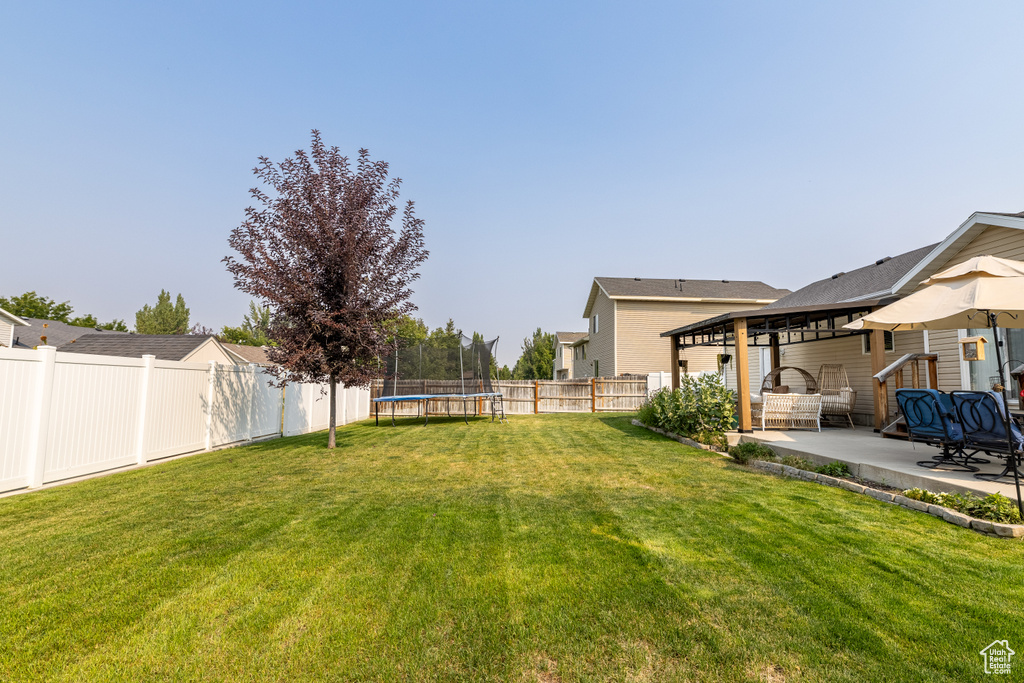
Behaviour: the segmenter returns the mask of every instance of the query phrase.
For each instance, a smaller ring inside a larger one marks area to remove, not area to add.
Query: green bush
[[[816,468],[814,471],[818,473],[833,477],[847,477],[851,475],[851,472],[846,464],[838,461],[834,461],[823,466]]]
[[[646,425],[657,427],[723,449],[727,446],[724,435],[734,424],[734,393],[726,387],[720,375],[714,374],[695,376],[682,376],[679,390],[662,389],[648,398],[638,410],[638,419]]]
[[[777,458],[775,451],[767,445],[755,442],[745,442],[733,447],[728,450],[728,454],[739,463],[746,464],[754,460],[773,461]]]
[[[1001,523],[1021,524],[1021,518],[1015,502],[1005,496],[998,493],[989,494],[982,498],[970,493],[937,493],[917,488],[913,488],[903,491],[903,495],[908,498],[952,509],[976,518]]]
[[[814,464],[808,460],[798,456],[792,455],[787,455],[782,457],[781,462],[783,464],[800,470],[809,471],[814,471]]]

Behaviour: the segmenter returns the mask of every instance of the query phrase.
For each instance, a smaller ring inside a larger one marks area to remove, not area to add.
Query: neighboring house
[[[30,323],[20,317],[0,308],[0,347],[14,348],[16,335],[15,331],[17,327],[30,326]]]
[[[139,358],[144,355],[152,355],[161,360],[183,361],[201,363],[212,361],[232,365],[240,364],[239,355],[230,352],[213,335],[155,335],[125,334],[111,335],[94,333],[84,335],[59,347],[59,351],[63,352]]]
[[[244,345],[221,342],[221,346],[225,348],[231,356],[235,358],[237,364],[245,364],[272,365],[268,358],[266,348],[248,345]]]
[[[552,379],[556,380],[569,379],[573,378],[573,356],[572,345],[577,342],[587,337],[587,333],[583,332],[555,332],[555,347],[553,376]]]
[[[29,329],[15,331],[14,348],[21,348],[30,349],[43,345],[59,347],[87,334],[98,334],[120,336],[129,334],[125,332],[119,332],[89,327],[74,326],[60,321],[27,317],[22,319]]]
[[[866,310],[879,308],[920,288],[923,281],[940,270],[982,254],[1024,261],[1024,212],[1013,214],[977,212],[941,242],[923,247],[846,272],[840,272],[808,285],[756,311],[734,313],[676,329],[665,328],[665,335],[718,334],[738,319],[761,320],[776,310],[780,316],[792,311],[794,317],[810,312],[851,309],[860,301]],[[836,321],[840,336],[831,339],[827,328],[807,329],[808,333],[823,332],[822,338],[780,345],[778,363],[783,366],[800,367],[816,377],[822,364],[842,364],[857,395],[854,418],[858,423],[879,425],[889,417],[875,415],[873,374],[909,353],[935,353],[938,358],[938,389],[945,391],[964,389],[991,389],[998,375],[994,353],[984,361],[962,361],[958,341],[964,336],[984,336],[993,341],[987,329],[916,331],[884,333],[884,364],[877,369],[872,366],[869,334],[846,334],[841,328],[846,316]],[[1001,335],[1008,361],[1024,361],[1024,329],[1003,329]],[[755,367],[759,360],[768,358],[769,350],[761,346],[760,353],[751,345],[748,355],[750,362],[750,392],[757,393],[762,375]],[[889,410],[895,410],[894,382],[888,382]],[[922,366],[922,385],[927,384],[927,374]],[[734,377],[727,377],[731,386],[735,386]],[[734,349],[727,338],[727,352]],[[681,349],[680,354],[697,350]]]
[[[573,377],[605,376],[610,377],[626,374],[645,374],[671,371],[670,341],[659,335],[667,329],[706,319],[719,314],[764,306],[791,292],[756,281],[625,278],[596,277],[593,281],[583,316],[588,319],[589,328],[586,341],[575,348]],[[718,370],[717,349],[697,349],[681,359],[690,373]]]

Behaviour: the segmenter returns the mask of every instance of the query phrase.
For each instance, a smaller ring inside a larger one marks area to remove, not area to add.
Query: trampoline
[[[479,403],[476,399],[485,399],[490,401],[492,423],[497,417],[501,422],[506,420],[502,409],[500,411],[502,393],[497,392],[483,392],[485,393],[462,394],[437,394],[405,395],[382,397],[374,399],[375,413],[375,424],[379,426],[379,415],[380,405],[384,403],[391,403],[391,417],[392,425],[395,425],[395,405],[399,403],[416,401],[417,405],[417,420],[420,415],[421,404],[423,408],[424,426],[429,422],[429,401],[444,401],[446,414],[451,418],[451,401],[462,401],[464,421],[468,424],[469,413],[467,409],[467,402],[473,403],[476,408],[473,414],[474,418],[480,414]]]
[[[379,414],[391,404],[391,424],[396,425],[396,408],[399,404],[415,402],[417,408],[416,419],[423,415],[424,425],[428,424],[431,411],[450,417],[458,417],[458,404],[462,403],[462,416],[468,425],[470,415],[477,417],[484,413],[483,404],[488,401],[492,421],[506,422],[501,393],[493,390],[491,374],[497,369],[493,362],[493,355],[498,339],[488,341],[468,338],[460,332],[454,346],[428,346],[422,343],[402,345],[401,340],[396,339],[393,373],[384,378],[379,396],[373,399],[375,424],[379,426]],[[451,412],[454,404],[456,413]]]

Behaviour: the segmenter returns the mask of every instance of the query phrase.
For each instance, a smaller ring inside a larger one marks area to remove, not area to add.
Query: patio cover
[[[771,348],[773,366],[777,368],[780,364],[779,348],[786,345],[811,342],[868,333],[864,331],[844,329],[844,324],[891,301],[887,298],[784,308],[765,308],[728,313],[662,333],[661,337],[671,337],[671,361],[673,389],[679,386],[679,351],[688,347],[713,345],[734,347],[736,361],[739,431],[748,432],[752,430],[748,373],[748,346]],[[883,331],[871,332],[880,338],[872,340],[872,361],[873,373],[885,368]]]

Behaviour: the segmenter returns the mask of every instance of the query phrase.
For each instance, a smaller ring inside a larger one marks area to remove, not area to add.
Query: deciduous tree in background
[[[317,130],[312,131],[311,152],[300,150],[279,165],[262,156],[253,172],[269,189],[269,193],[255,187],[249,192],[260,208],[247,207],[245,222],[233,230],[228,243],[239,254],[224,259],[238,289],[256,297],[271,308],[270,336],[278,345],[268,350],[269,359],[282,365],[277,377],[282,381],[330,382],[329,448],[335,448],[336,385],[340,381],[349,386],[365,386],[378,374],[378,361],[391,355],[395,320],[413,311],[411,283],[419,277],[417,269],[429,254],[424,248],[423,221],[415,217],[413,201],[406,202],[398,232],[392,227],[398,212],[400,178],[390,179],[388,163],[371,160],[367,149],[361,149],[354,167],[337,147],[326,148]]]
[[[101,324],[95,316],[88,314],[71,317],[73,309],[69,301],[58,302],[39,295],[34,290],[10,298],[0,297],[0,308],[18,316],[59,321],[75,326],[97,328],[127,332],[128,328],[123,320],[115,319],[110,322]]]
[[[189,323],[190,311],[186,306],[183,296],[179,293],[176,298],[176,302],[173,306],[170,300],[171,296],[169,292],[161,290],[155,306],[145,305],[136,314],[136,320],[135,331],[140,334],[187,334],[190,329]]]

